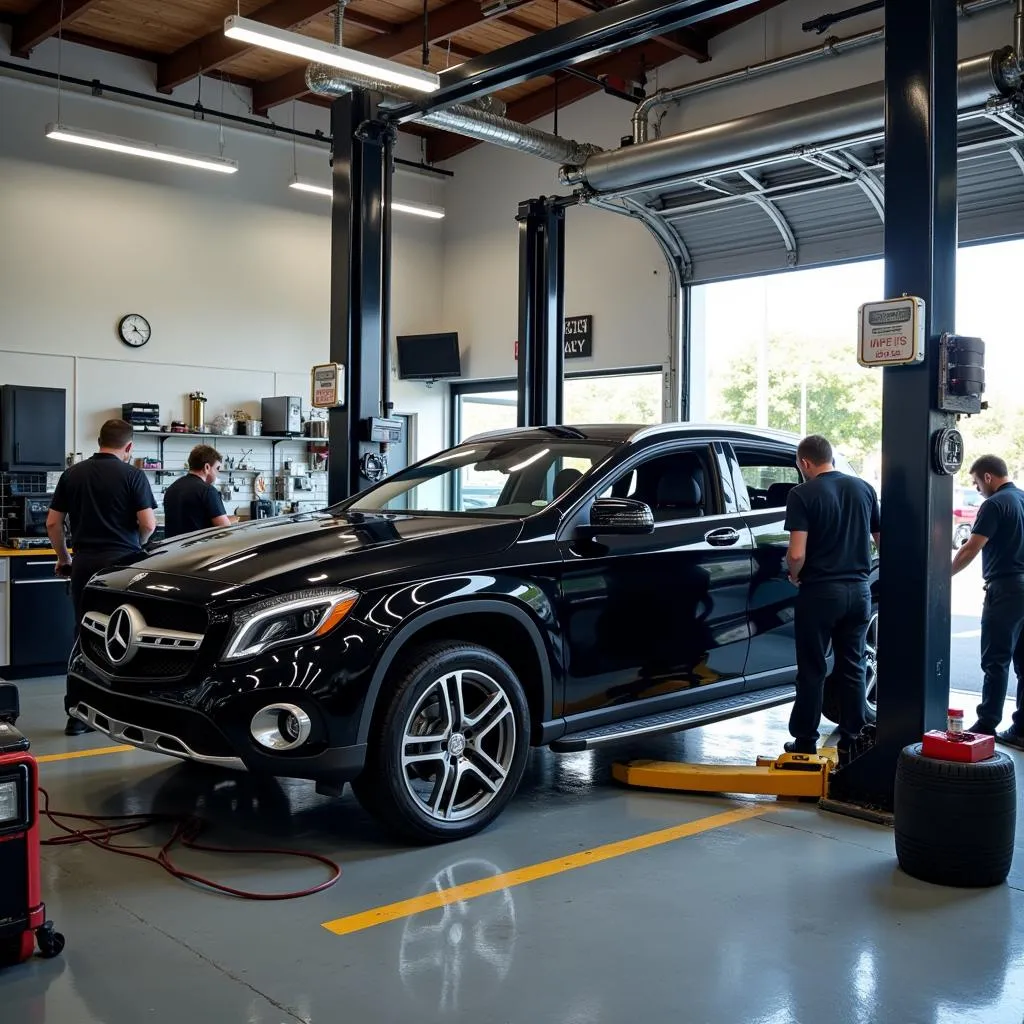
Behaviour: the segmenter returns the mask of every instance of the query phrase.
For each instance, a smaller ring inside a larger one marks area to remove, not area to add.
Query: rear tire
[[[896,854],[903,871],[916,878],[941,885],[961,887],[985,887],[1003,884],[1009,872],[1014,852],[1016,796],[1013,760],[1001,752],[979,763],[961,763],[922,757],[920,743],[904,747],[899,759],[895,785],[894,817]]]
[[[876,723],[877,715],[877,693],[878,681],[877,664],[878,642],[878,605],[873,600],[872,604],[866,643],[866,655],[865,718],[866,724],[872,725]],[[840,689],[834,675],[830,675],[825,681],[823,700],[823,716],[838,725],[841,715]]]
[[[530,715],[523,687],[508,664],[488,648],[453,641],[430,644],[413,652],[392,678],[394,688],[384,713],[376,717],[369,739],[366,766],[351,786],[361,805],[392,831],[420,843],[449,841],[473,835],[489,825],[512,799],[524,771],[529,747]]]

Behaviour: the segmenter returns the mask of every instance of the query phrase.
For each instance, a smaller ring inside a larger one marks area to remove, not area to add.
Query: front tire
[[[866,639],[865,650],[866,663],[865,680],[865,699],[866,703],[865,716],[866,724],[875,724],[877,717],[877,699],[878,677],[877,667],[878,647],[878,605],[873,600]],[[839,723],[841,703],[838,683],[834,676],[830,676],[825,680],[823,702],[823,715],[832,722]]]
[[[491,823],[512,799],[521,779],[528,755],[530,719],[524,690],[510,666],[490,649],[460,642],[439,642],[416,650],[397,672],[390,702],[371,730],[366,766],[352,785],[360,804],[393,832],[418,842],[450,841],[473,835]]]

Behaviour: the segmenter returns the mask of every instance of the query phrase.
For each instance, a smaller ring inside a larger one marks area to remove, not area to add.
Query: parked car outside
[[[410,467],[326,511],[261,520],[176,538],[94,576],[86,590],[81,635],[68,667],[68,713],[121,741],[176,757],[275,776],[316,780],[319,791],[336,794],[350,781],[359,801],[388,825],[417,840],[455,839],[474,833],[496,818],[517,789],[531,745],[576,752],[634,736],[691,727],[786,703],[795,694],[794,587],[788,580],[784,521],[787,493],[802,480],[796,466],[796,436],[756,428],[678,424],[645,427],[616,425],[520,429],[479,436]],[[874,711],[874,631],[869,659],[869,709]],[[487,478],[488,484],[464,495],[461,482]],[[825,712],[834,718],[838,699],[829,685]]]
[[[957,488],[954,492],[953,523],[953,538],[952,542],[954,550],[961,548],[970,537],[980,507],[984,500],[983,496],[972,488]]]

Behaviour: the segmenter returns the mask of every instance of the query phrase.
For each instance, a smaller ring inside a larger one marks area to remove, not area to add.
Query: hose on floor
[[[51,810],[49,793],[40,786],[42,813],[63,835],[41,840],[43,846],[68,846],[88,843],[100,849],[156,864],[173,877],[219,893],[246,900],[269,901],[297,899],[322,892],[334,885],[341,876],[341,867],[329,858],[316,853],[270,848],[239,848],[214,846],[197,841],[208,823],[198,816],[145,813],[122,815],[93,815]],[[172,861],[171,852],[177,846],[194,851],[237,855],[267,855],[298,858],[319,863],[330,870],[330,878],[319,884],[299,891],[280,893],[263,893],[234,888],[180,868]],[[127,846],[115,844],[112,840],[158,826],[171,826],[171,836],[156,854],[145,852],[156,846]],[[64,822],[87,822],[91,828],[77,828]]]

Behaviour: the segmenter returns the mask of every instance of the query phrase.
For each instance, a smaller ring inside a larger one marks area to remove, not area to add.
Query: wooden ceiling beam
[[[208,73],[255,49],[252,45],[227,38],[221,27],[162,58],[157,64],[157,87],[160,92],[166,93],[200,75]],[[250,19],[282,29],[297,29],[316,17],[333,10],[336,5],[325,0],[275,0],[248,15]],[[384,20],[346,9],[345,22],[383,34],[390,32],[395,27]]]
[[[66,27],[79,17],[86,13],[89,8],[97,4],[100,0],[40,0],[35,7],[14,22],[11,50],[12,54],[20,58],[27,58],[31,50],[59,31],[63,11],[63,25]]]
[[[506,117],[527,125],[552,113],[557,103],[559,109],[600,91],[600,86],[578,78],[568,77],[553,85],[534,91],[509,104]],[[650,41],[630,47],[619,53],[582,65],[580,69],[595,77],[607,75],[628,78],[635,76],[642,68],[650,69],[677,59],[679,53],[661,43]],[[445,161],[479,144],[475,140],[449,133],[438,132],[427,144],[427,159],[431,164]]]
[[[437,43],[484,20],[479,0],[455,0],[431,12],[428,21],[429,43]],[[423,21],[420,15],[398,24],[391,31],[354,49],[385,59],[394,58],[421,45],[423,37]],[[262,114],[274,106],[306,96],[305,68],[301,67],[264,83],[253,94],[253,107],[255,112]]]

